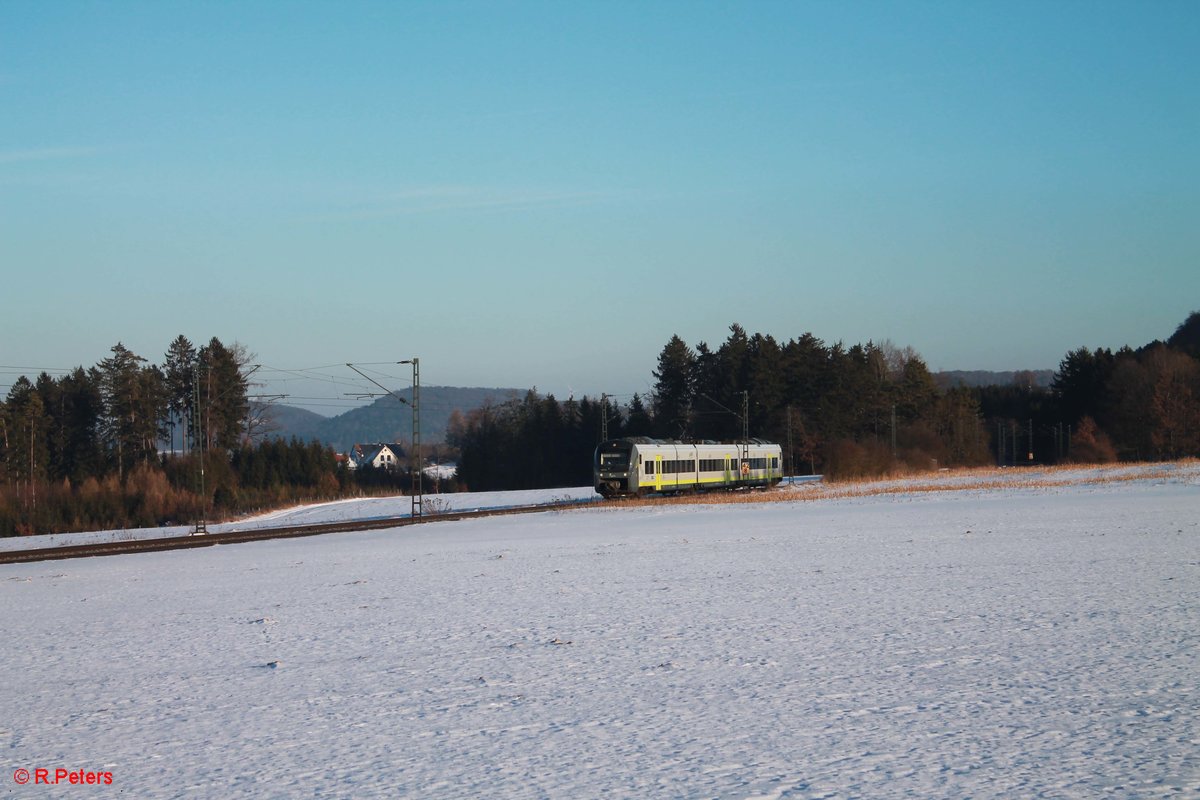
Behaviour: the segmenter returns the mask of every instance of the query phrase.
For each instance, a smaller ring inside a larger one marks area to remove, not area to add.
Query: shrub
[[[1077,463],[1112,463],[1117,461],[1116,451],[1108,436],[1101,431],[1091,417],[1084,417],[1080,422],[1077,429],[1072,436],[1070,444],[1070,461]]]

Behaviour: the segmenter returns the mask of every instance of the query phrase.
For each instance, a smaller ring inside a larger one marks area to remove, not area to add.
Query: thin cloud
[[[587,192],[528,189],[510,189],[449,185],[439,186],[415,187],[390,194],[368,208],[361,208],[347,213],[351,216],[399,216],[475,210],[514,210],[576,206],[596,202],[609,195],[596,191]]]
[[[95,154],[98,150],[88,147],[60,147],[56,148],[42,148],[0,151],[0,164],[14,164],[41,161],[79,158]]]

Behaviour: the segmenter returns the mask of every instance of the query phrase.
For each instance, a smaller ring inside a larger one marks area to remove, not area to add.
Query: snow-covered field
[[[783,502],[595,508],[174,552],[0,567],[0,607],[7,641],[0,664],[0,788],[16,797],[52,797],[121,792],[130,797],[812,797],[1200,797],[1200,466],[1193,464],[1108,482],[968,483],[955,492],[904,491]],[[111,787],[31,785],[36,769],[111,773]],[[20,769],[30,770],[30,786],[13,780]]]

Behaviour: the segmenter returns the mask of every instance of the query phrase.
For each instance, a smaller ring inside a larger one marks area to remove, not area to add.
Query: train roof
[[[605,441],[602,445],[610,445],[616,443],[650,445],[678,446],[705,445],[776,445],[777,443],[753,437],[747,440],[722,441],[706,440],[691,440],[657,439],[649,437],[641,436],[637,437],[625,437]]]

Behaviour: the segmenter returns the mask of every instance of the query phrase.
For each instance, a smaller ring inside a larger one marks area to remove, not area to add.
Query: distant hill
[[[412,438],[411,408],[392,397],[378,397],[369,405],[329,418],[302,409],[280,404],[273,404],[268,411],[271,424],[271,436],[288,439],[294,436],[302,441],[317,440],[329,445],[339,452],[344,452],[356,443],[408,441]],[[421,386],[421,435],[423,443],[444,440],[449,419],[454,410],[465,413],[489,403],[498,404],[524,395],[526,390],[509,388],[476,388]],[[411,398],[411,387],[397,392],[407,399]]]
[[[946,388],[958,386],[978,387],[991,386],[1007,386],[1019,383],[1026,386],[1031,379],[1034,386],[1045,388],[1050,387],[1056,373],[1052,370],[1000,371],[968,371],[954,370],[935,373],[934,377],[939,386]]]
[[[308,441],[314,439],[320,439],[320,427],[322,423],[328,422],[329,418],[305,409],[279,404],[273,404],[263,412],[268,417],[270,426],[275,429],[271,434],[282,438],[289,439],[293,436],[302,441]]]

